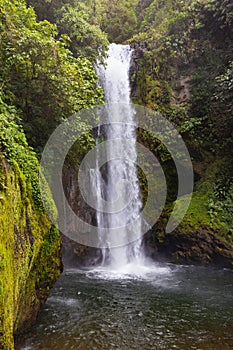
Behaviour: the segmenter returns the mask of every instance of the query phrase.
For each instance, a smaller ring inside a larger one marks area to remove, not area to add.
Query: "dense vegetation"
[[[188,145],[194,166],[197,183],[196,190],[192,204],[196,213],[194,221],[198,212],[205,212],[212,221],[216,220],[227,226],[226,230],[232,231],[232,175],[233,160],[231,155],[233,122],[232,111],[233,83],[233,65],[232,42],[233,6],[231,0],[190,0],[186,1],[168,0],[127,1],[81,0],[17,0],[13,1],[1,0],[1,80],[2,144],[2,151],[8,159],[16,160],[27,177],[35,178],[37,173],[36,167],[26,154],[34,154],[32,149],[26,152],[20,151],[22,143],[26,143],[25,134],[30,145],[40,154],[50,134],[61,121],[80,109],[93,106],[103,101],[102,91],[97,85],[97,79],[93,65],[105,57],[108,41],[131,43],[135,48],[135,66],[131,77],[134,102],[161,112],[175,124]],[[167,179],[171,191],[170,202],[174,199],[175,193],[173,164],[169,155],[159,143],[152,141],[148,135],[138,135],[143,141],[161,160],[168,175]],[[92,143],[92,137],[81,138],[75,148],[80,158]],[[80,130],[85,130],[85,124],[80,120]],[[204,210],[195,210],[201,202]]]
[[[38,22],[34,10],[23,1],[1,1],[1,89],[1,100],[9,106],[14,106],[21,119],[30,144],[40,151],[54,128],[63,120],[81,108],[90,107],[101,101],[102,95],[101,89],[97,87],[97,78],[89,59],[82,57],[75,57],[67,47],[69,40],[67,36],[59,35],[56,26],[46,20]]]
[[[188,225],[204,223],[213,226],[225,227],[223,235],[228,239],[232,240],[232,208],[233,190],[232,171],[233,161],[232,157],[233,123],[232,113],[233,85],[232,75],[233,47],[232,43],[233,35],[233,6],[231,1],[224,0],[218,1],[213,0],[193,1],[156,1],[139,1],[135,11],[138,15],[138,34],[129,40],[137,46],[143,55],[143,59],[139,61],[136,73],[132,80],[135,85],[134,94],[135,102],[146,105],[153,109],[158,110],[175,124],[185,140],[190,152],[193,161],[197,182],[190,210],[183,223],[185,231]],[[152,146],[152,150],[161,158],[160,145]],[[169,159],[164,160],[169,170]]]
[[[232,147],[233,143],[233,5],[231,0],[134,0],[130,1],[122,0],[0,0],[0,49],[0,111],[1,125],[0,156],[10,169],[7,174],[3,171],[0,178],[1,195],[0,202],[7,194],[6,181],[10,183],[10,174],[22,188],[9,186],[10,195],[16,190],[20,211],[23,206],[30,208],[28,216],[32,216],[31,207],[36,210],[36,216],[44,219],[49,230],[49,224],[44,217],[38,183],[38,157],[51,133],[61,122],[78,110],[91,107],[103,102],[103,93],[98,83],[94,68],[95,62],[104,60],[108,42],[129,43],[135,48],[135,57],[131,78],[133,99],[135,103],[141,104],[160,112],[175,124],[185,140],[193,160],[196,181],[193,199],[188,213],[180,229],[184,231],[211,230],[231,243],[233,239],[233,215],[232,211],[233,189],[232,171],[233,167]],[[175,196],[174,189],[175,175],[172,162],[169,155],[158,142],[150,139],[150,135],[139,135],[139,139],[157,155],[169,175],[167,179],[172,192],[164,217],[169,211]],[[75,151],[80,159],[94,140],[89,135],[79,140],[75,147]],[[46,231],[37,235],[46,237],[44,247],[41,240],[34,258],[47,252],[50,238]],[[86,126],[81,119],[78,127],[82,131],[86,131]],[[3,242],[4,254],[11,259],[5,247],[9,241]],[[28,242],[26,260],[30,261],[30,246]],[[48,192],[48,198],[56,216],[56,212]],[[56,241],[54,250],[58,251],[58,245]],[[0,271],[2,265],[0,255]],[[10,202],[6,201],[9,209]],[[24,219],[26,227],[26,213]]]

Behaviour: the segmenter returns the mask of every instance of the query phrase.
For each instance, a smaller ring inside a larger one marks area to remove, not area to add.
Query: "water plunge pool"
[[[138,349],[143,350],[160,349],[169,350],[173,349],[186,350],[225,350],[233,348],[233,271],[202,268],[151,263],[147,266],[126,266],[124,271],[98,268],[92,271],[70,270],[65,271],[57,283],[45,305],[40,312],[37,323],[24,339],[21,339],[16,348],[22,350],[48,350],[52,349],[73,350],[109,350],[113,349],[126,350]]]

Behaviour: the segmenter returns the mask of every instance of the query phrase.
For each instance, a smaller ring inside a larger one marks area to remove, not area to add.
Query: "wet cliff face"
[[[38,311],[48,296],[51,288],[59,276],[61,271],[60,246],[60,238],[58,230],[53,226],[44,212],[35,207],[30,188],[16,163],[10,166],[5,159],[1,156],[0,179],[0,206],[1,210],[0,223],[0,307],[0,349],[14,349],[14,334],[18,334],[28,329],[36,319]]]
[[[95,226],[96,224],[96,215],[95,210],[88,205],[83,198],[80,192],[78,185],[78,167],[68,161],[65,165],[63,175],[63,184],[66,197],[71,207],[76,215],[83,221]],[[69,238],[69,234],[61,233],[62,245],[62,257],[63,263],[65,268],[78,268],[86,266],[93,266],[97,264],[101,261],[101,251],[95,248],[84,246],[76,242]],[[66,227],[68,233],[74,231],[79,232],[81,228],[77,226],[69,215],[65,212],[60,215],[65,215]]]

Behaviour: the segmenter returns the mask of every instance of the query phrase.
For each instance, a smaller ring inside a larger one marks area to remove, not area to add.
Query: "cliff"
[[[58,230],[53,226],[44,212],[36,206],[32,194],[31,184],[26,180],[25,176],[15,161],[11,165],[2,154],[1,156],[0,163],[0,206],[1,210],[0,223],[0,333],[0,349],[14,349],[14,335],[18,334],[26,330],[35,321],[38,311],[48,296],[51,288],[59,276],[61,271],[60,246],[60,238]]]

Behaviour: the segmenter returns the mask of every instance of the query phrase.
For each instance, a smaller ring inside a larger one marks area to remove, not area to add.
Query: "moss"
[[[222,206],[218,207],[219,199],[217,198],[216,189],[217,184],[222,175],[222,169],[226,169],[224,162],[224,160],[216,159],[215,160],[211,159],[211,163],[207,164],[205,170],[201,173],[202,177],[200,181],[198,181],[195,187],[191,202],[187,212],[179,227],[179,231],[184,232],[199,230],[200,231],[210,231],[214,233],[223,240],[233,245],[232,224],[230,221],[226,220],[227,215],[232,216],[232,206],[228,206],[229,199],[226,193],[224,198],[222,198],[220,202]],[[177,214],[179,217],[179,207],[182,208],[185,200],[185,196],[178,199],[175,203],[178,204],[178,210]],[[171,207],[170,205],[167,212],[171,212]],[[223,190],[220,187],[220,192]],[[225,201],[226,205],[224,206]]]
[[[1,181],[0,204],[1,210],[0,225],[1,229],[0,234],[0,344],[1,349],[14,349],[14,334],[29,326],[34,321],[42,302],[44,302],[48,294],[49,290],[58,277],[61,271],[60,254],[60,240],[58,230],[52,226],[46,214],[44,213],[35,206],[31,192],[24,175],[16,164],[9,165],[3,157],[1,157]]]
[[[50,289],[58,277],[61,271],[60,254],[60,240],[58,230],[53,227],[44,210],[39,183],[39,163],[35,153],[28,144],[24,132],[18,124],[19,120],[15,117],[16,111],[3,105],[1,100],[2,113],[0,130],[2,136],[1,140],[0,167],[0,207],[1,211],[0,224],[0,338],[0,349],[14,349],[13,335],[28,328],[35,319],[41,305],[46,299]],[[43,200],[51,210],[50,214],[56,221],[57,211],[47,184],[44,183],[43,192]]]
[[[193,196],[188,210],[183,220],[179,227],[180,230],[184,230],[188,228],[192,228],[193,230],[198,229],[205,226],[210,228],[219,232],[219,228],[224,233],[228,232],[227,226],[216,218],[211,217],[209,210],[208,203],[209,198],[207,194],[205,195],[196,192]],[[178,205],[178,209],[183,207],[183,202],[185,201],[185,197],[183,197],[176,201]]]
[[[228,180],[229,186],[224,182],[225,188],[223,189],[222,184],[218,182],[224,171],[219,169],[224,169],[225,174],[229,179],[229,176],[226,172],[226,162],[222,159],[217,159],[209,158],[209,163],[206,162],[198,168],[201,178],[195,185],[190,205],[184,218],[177,228],[171,234],[166,235],[165,230],[168,220],[172,212],[177,220],[181,217],[181,212],[186,200],[186,195],[173,202],[168,202],[165,207],[161,216],[154,228],[150,231],[146,240],[150,241],[149,245],[155,249],[156,245],[165,243],[169,238],[173,244],[178,236],[181,241],[194,241],[198,246],[202,246],[202,240],[206,240],[210,236],[214,246],[221,243],[227,244],[229,250],[233,249],[232,218],[233,220],[232,203],[232,182]],[[220,200],[217,195],[216,187],[220,193],[225,195]],[[175,203],[178,207],[176,214],[173,210]],[[224,262],[224,253],[222,259]],[[205,261],[208,261],[207,255]],[[219,261],[221,265],[221,256]],[[173,234],[174,238],[170,238]],[[194,256],[193,251],[191,256]]]

